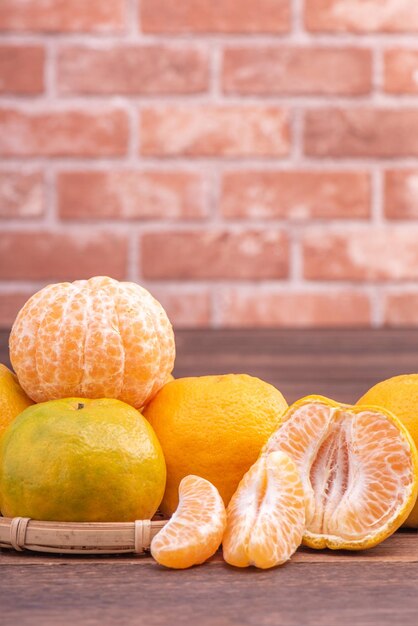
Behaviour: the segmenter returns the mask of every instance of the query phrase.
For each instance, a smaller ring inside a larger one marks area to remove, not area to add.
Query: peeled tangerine
[[[287,455],[279,451],[260,457],[244,476],[230,502],[227,511],[227,525],[223,541],[223,556],[227,563],[239,567],[255,566],[264,569],[279,565],[287,561],[301,543],[305,525],[305,505],[303,488],[295,462]]]
[[[18,314],[10,335],[10,358],[22,388],[36,403],[67,397],[101,398],[105,397],[119,399],[139,409],[147,403],[165,383],[173,367],[175,354],[173,330],[164,309],[147,290],[134,283],[122,282],[106,277],[95,277],[90,279],[49,285],[32,296]]]
[[[179,488],[179,505],[172,517],[159,533],[153,539],[151,545],[151,554],[158,563],[167,567],[181,569],[202,563],[212,556],[220,546],[226,523],[226,515],[224,503],[217,489],[207,480],[194,475],[189,475],[182,479]]]
[[[273,451],[281,451],[291,456],[299,469],[306,498],[306,529],[304,535],[304,544],[314,548],[322,548],[358,550],[372,547],[382,541],[396,530],[404,521],[413,507],[417,496],[418,453],[410,435],[400,422],[389,412],[380,407],[343,405],[319,396],[309,396],[293,404],[284,415],[282,425],[270,438],[262,453],[268,459]]]

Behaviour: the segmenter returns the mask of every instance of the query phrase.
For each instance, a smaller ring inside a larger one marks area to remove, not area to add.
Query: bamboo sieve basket
[[[27,550],[50,553],[85,554],[112,554],[133,553],[140,554],[149,549],[152,539],[168,521],[166,520],[142,520],[126,523],[99,523],[53,522],[39,521],[21,517],[9,518],[0,516],[0,548],[8,548],[20,551]]]

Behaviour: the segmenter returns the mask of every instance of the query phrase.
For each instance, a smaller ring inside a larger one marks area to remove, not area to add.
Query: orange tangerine
[[[279,451],[260,457],[244,476],[230,502],[227,509],[227,525],[223,541],[223,557],[229,564],[240,567],[254,566],[265,569],[282,564],[288,560],[301,543],[305,525],[305,505],[303,488],[297,467],[289,456]]]
[[[181,569],[202,563],[212,556],[220,546],[226,523],[226,514],[223,501],[218,491],[209,481],[197,476],[189,475],[182,479],[179,488],[179,505],[172,517],[159,533],[153,539],[151,545],[151,554],[157,562],[167,567]]]
[[[405,428],[390,412],[377,407],[344,405],[320,396],[308,396],[292,405],[284,415],[282,426],[270,437],[261,454],[267,454],[279,450],[291,456],[299,468],[306,497],[306,529],[303,542],[310,547],[355,550],[369,548],[379,543],[391,534],[404,522],[415,503],[418,490],[418,453],[413,441]]]
[[[33,404],[29,397],[25,393],[18,383],[17,376],[4,365],[0,363],[0,438],[5,430],[24,409]]]
[[[210,481],[218,489],[226,506],[244,474],[258,458],[262,447],[281,422],[281,417],[288,405],[279,390],[259,378],[243,374],[222,375],[179,378],[166,384],[144,409],[144,415],[150,422],[161,444],[167,464],[167,484],[161,508],[164,514],[171,515],[176,509],[178,502],[178,489],[181,479],[190,474],[198,475]]]
[[[90,279],[49,285],[31,297],[18,314],[10,335],[10,357],[21,386],[36,403],[66,397],[115,398],[139,408],[148,402],[165,383],[173,367],[175,354],[173,330],[164,310],[148,291],[134,283],[120,282],[107,277],[95,277]]]

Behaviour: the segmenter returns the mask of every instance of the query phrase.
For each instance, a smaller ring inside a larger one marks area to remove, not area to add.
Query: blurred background
[[[418,324],[418,0],[107,0],[0,0],[0,327],[9,327],[17,311],[30,294],[47,283],[104,274],[145,284],[163,304],[176,327],[230,327],[397,326]]]

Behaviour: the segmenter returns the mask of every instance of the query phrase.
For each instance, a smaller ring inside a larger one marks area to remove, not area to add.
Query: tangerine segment
[[[379,407],[353,406],[343,405],[319,396],[310,396],[297,402],[288,409],[281,427],[272,435],[263,450],[266,455],[278,450],[285,452],[293,458],[300,471],[306,499],[306,527],[304,543],[315,548],[350,549],[354,550],[368,548],[379,543],[397,529],[407,517],[415,502],[418,491],[418,454],[415,446],[407,431],[391,413]]]
[[[231,500],[227,509],[227,525],[223,541],[223,556],[227,563],[239,567],[246,567],[250,565],[265,569],[279,565],[289,560],[301,543],[305,525],[305,506],[303,489],[298,470],[293,460],[287,455],[281,452],[275,452],[260,457],[244,476]]]
[[[217,489],[207,480],[194,475],[189,475],[182,479],[179,488],[179,505],[170,520],[154,538],[151,544],[151,554],[158,563],[167,567],[181,569],[202,563],[212,556],[220,546],[226,523],[226,513],[223,501]]]

